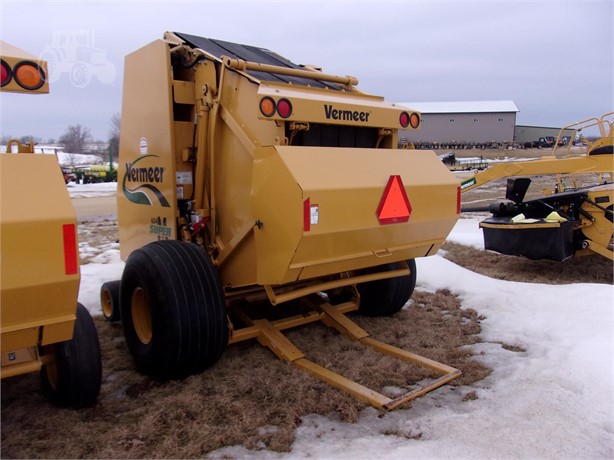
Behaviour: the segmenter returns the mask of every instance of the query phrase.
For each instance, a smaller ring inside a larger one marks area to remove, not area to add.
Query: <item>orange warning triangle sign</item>
[[[392,175],[389,179],[376,212],[378,220],[381,225],[387,224],[407,222],[408,221],[412,211],[411,205],[407,196],[401,177],[398,175]]]

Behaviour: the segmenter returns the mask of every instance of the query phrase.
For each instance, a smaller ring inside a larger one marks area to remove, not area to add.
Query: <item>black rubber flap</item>
[[[274,52],[267,49],[249,45],[244,45],[216,39],[211,39],[178,32],[173,32],[192,47],[201,49],[219,58],[223,56],[227,56],[235,59],[302,70],[302,68]],[[303,78],[256,71],[248,71],[248,73],[259,80],[265,81],[289,83],[295,85],[316,87],[337,90],[343,90],[340,85],[320,81],[307,78]]]
[[[574,255],[573,236],[573,222],[561,222],[555,227],[548,225],[541,226],[537,225],[514,224],[513,228],[509,228],[512,223],[509,218],[488,218],[484,222],[496,227],[483,227],[485,249],[495,251],[505,255],[521,256],[535,260],[548,259],[562,261]],[[498,223],[501,227],[497,228]]]

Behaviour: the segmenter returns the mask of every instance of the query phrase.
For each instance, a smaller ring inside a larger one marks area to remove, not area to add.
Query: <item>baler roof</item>
[[[216,39],[211,39],[178,32],[173,32],[179,37],[192,47],[201,49],[219,59],[223,56],[227,56],[234,59],[284,67],[301,70],[305,70],[302,67],[294,63],[274,52],[264,48],[248,45],[239,44]],[[307,86],[341,91],[344,88],[338,84],[311,79],[259,71],[248,70],[247,73],[259,80],[265,81],[286,83],[294,85]]]

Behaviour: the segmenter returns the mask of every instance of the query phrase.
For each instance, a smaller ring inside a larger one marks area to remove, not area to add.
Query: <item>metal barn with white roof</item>
[[[511,144],[514,140],[514,132],[518,108],[514,101],[501,101],[432,102],[402,102],[396,104],[421,113],[421,129],[417,131],[402,130],[399,134],[399,138],[409,142],[434,143],[478,144],[489,143]]]

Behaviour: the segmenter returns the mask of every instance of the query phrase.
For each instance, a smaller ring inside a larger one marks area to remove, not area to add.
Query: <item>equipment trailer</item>
[[[596,253],[614,261],[614,254],[611,247],[614,230],[614,182],[613,121],[614,111],[597,118],[588,119],[562,128],[554,147],[552,156],[530,161],[501,163],[491,167],[462,182],[461,189],[463,193],[492,181],[507,177],[515,177],[508,180],[506,198],[508,202],[498,203],[485,207],[463,207],[462,212],[491,212],[494,216],[481,222],[480,226],[484,232],[485,249],[509,255],[523,256],[532,259],[548,259],[562,261],[572,256]],[[524,201],[524,197],[531,182],[530,178],[519,176],[586,174],[600,175],[600,180],[589,186],[565,188],[560,179],[553,193],[537,199]],[[598,126],[601,135],[599,139],[589,145],[585,154],[578,156],[569,156],[571,145],[567,146],[567,156],[556,155],[558,141],[565,130],[574,129],[574,133],[592,126]]]
[[[399,128],[418,129],[421,115],[357,90],[355,77],[329,75],[308,66],[301,67],[268,50],[169,31],[160,39],[126,57],[118,180],[118,216],[121,257],[127,261],[121,280],[106,282],[101,289],[102,308],[107,320],[122,319],[125,338],[139,370],[159,379],[179,378],[202,371],[216,362],[228,344],[254,338],[290,363],[379,407],[390,410],[461,375],[458,370],[373,340],[344,314],[356,310],[367,315],[393,315],[405,305],[414,290],[416,277],[415,258],[436,254],[460,215],[460,184],[432,152],[397,149]],[[286,329],[318,320],[377,350],[433,370],[439,377],[432,384],[393,400],[306,360],[301,352],[280,332]],[[275,320],[255,316],[253,304],[264,301],[280,312],[295,298],[309,306],[303,313]]]
[[[77,303],[80,278],[76,217],[67,191],[63,174],[55,155],[34,154],[34,143],[22,144],[16,140],[10,140],[7,146],[7,152],[0,155],[0,231],[1,253],[0,261],[1,349],[1,379],[33,372],[40,372],[43,392],[50,400],[59,405],[80,407],[95,404],[101,385],[101,357],[97,332],[91,316],[84,306]],[[10,45],[0,41],[1,71],[1,92],[49,93],[46,61],[41,61]]]

